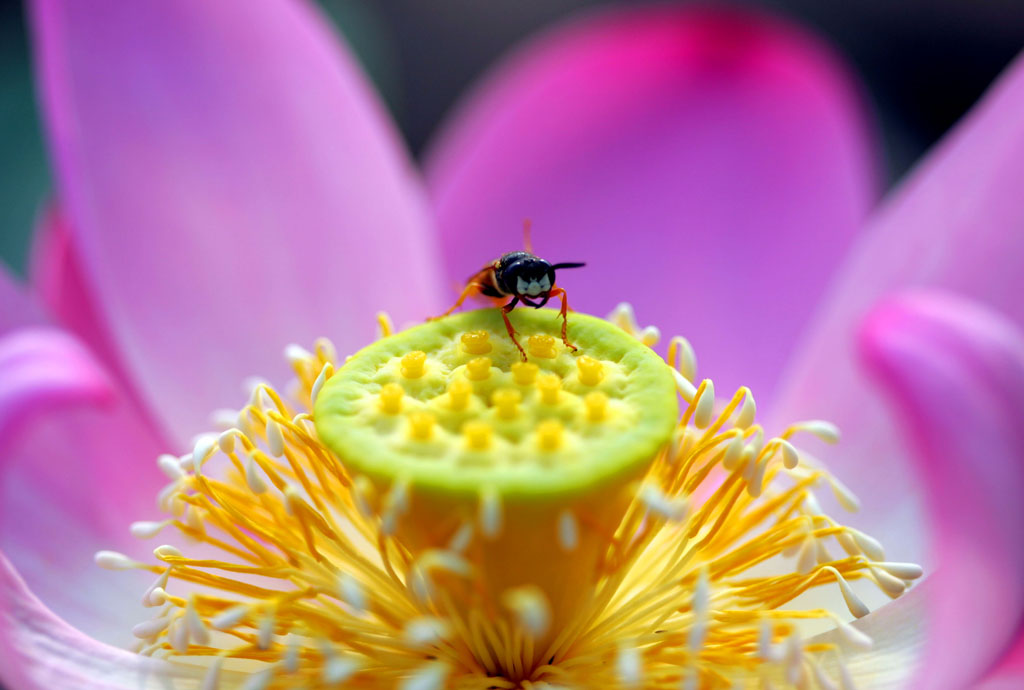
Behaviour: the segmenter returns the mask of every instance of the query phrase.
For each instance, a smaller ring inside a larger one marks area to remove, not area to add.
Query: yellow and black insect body
[[[520,302],[530,307],[541,308],[553,297],[561,298],[562,338],[565,345],[575,351],[576,347],[569,342],[567,335],[567,313],[568,307],[565,290],[556,285],[555,270],[581,267],[586,264],[577,262],[552,264],[528,251],[517,251],[504,254],[469,278],[457,301],[444,315],[452,314],[468,297],[479,295],[499,300],[512,299],[501,306],[503,318],[509,335],[524,360],[528,359],[526,353],[516,338],[514,329],[507,314]],[[529,223],[524,226],[525,244],[529,250]]]

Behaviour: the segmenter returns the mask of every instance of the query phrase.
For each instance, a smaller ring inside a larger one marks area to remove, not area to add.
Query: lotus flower
[[[212,410],[238,404],[239,382],[253,374],[280,379],[279,348],[327,334],[346,352],[368,343],[378,308],[408,322],[442,311],[448,286],[515,244],[522,217],[533,218],[540,255],[589,262],[571,281],[574,308],[602,312],[628,298],[644,318],[687,335],[720,388],[749,384],[772,420],[824,417],[840,423],[845,441],[827,457],[865,501],[856,526],[881,536],[894,552],[930,564],[924,584],[857,623],[876,643],[859,661],[864,687],[1012,687],[1022,684],[1020,650],[1006,658],[1024,613],[1024,465],[1024,395],[1023,204],[1024,64],[1019,60],[920,167],[878,209],[872,139],[849,75],[824,45],[779,21],[738,13],[641,9],[596,15],[552,30],[506,60],[455,112],[417,173],[351,56],[303,3],[270,0],[245,6],[189,0],[168,4],[35,0],[31,5],[41,89],[57,183],[57,200],[41,222],[28,292],[3,276],[0,303],[0,680],[11,688],[126,688],[169,681],[174,666],[121,649],[143,610],[124,591],[132,576],[95,569],[92,553],[105,548],[133,551],[125,525],[149,512],[162,480],[149,460],[169,450],[185,451]]]

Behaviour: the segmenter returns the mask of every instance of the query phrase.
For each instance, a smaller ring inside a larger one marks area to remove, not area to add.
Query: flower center
[[[841,610],[800,607],[795,600],[810,588],[831,588],[853,617],[868,612],[850,581],[869,581],[891,597],[899,596],[921,570],[910,564],[886,562],[878,541],[821,513],[812,491],[828,485],[845,507],[857,507],[849,491],[792,443],[799,432],[837,441],[835,428],[819,420],[793,425],[772,439],[756,424],[754,400],[746,387],[717,407],[712,382],[691,383],[696,363],[686,340],[673,338],[666,363],[651,350],[658,332],[639,328],[622,308],[608,321],[577,314],[569,318],[577,353],[561,345],[559,320],[550,311],[516,311],[514,320],[530,359],[522,363],[495,309],[463,313],[384,338],[339,364],[331,346],[322,340],[312,352],[288,348],[299,384],[291,402],[263,383],[224,432],[201,437],[190,455],[158,461],[172,481],[159,498],[170,518],[131,526],[144,539],[172,526],[191,543],[156,548],[158,564],[147,565],[108,551],[96,557],[107,568],[144,568],[159,575],[142,599],[159,614],[135,628],[144,652],[207,667],[205,688],[215,688],[224,673],[246,673],[251,687],[318,687],[351,680],[364,687],[442,688],[631,687],[724,687],[763,680],[797,685],[813,674],[823,686],[831,673],[845,674],[843,651],[871,644]],[[800,632],[814,619],[839,626],[832,639],[804,641]],[[833,541],[846,555],[830,554]]]

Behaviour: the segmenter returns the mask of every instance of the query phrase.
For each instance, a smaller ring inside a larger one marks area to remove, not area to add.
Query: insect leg
[[[508,314],[515,306],[519,300],[519,297],[513,297],[509,303],[502,307],[501,312],[508,334],[512,341],[519,351],[523,361],[527,361],[527,356],[524,350],[516,338],[515,331],[509,319]]]
[[[573,351],[577,351],[578,348],[569,342],[567,336],[567,309],[568,311],[567,296],[565,290],[555,286],[549,293],[549,297],[560,297],[561,301],[560,315],[563,321],[561,332],[563,343]]]
[[[458,299],[453,305],[453,306],[441,315],[436,317],[431,317],[427,320],[435,320],[449,315],[459,308],[468,297],[473,295],[480,294],[485,287],[484,285],[474,282],[469,282],[464,288]]]

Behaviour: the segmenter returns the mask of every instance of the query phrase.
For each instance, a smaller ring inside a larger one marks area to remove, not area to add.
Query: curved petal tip
[[[5,439],[7,433],[33,412],[71,402],[102,402],[110,399],[113,392],[106,370],[76,338],[56,329],[37,327],[16,330],[0,336],[0,439]]]
[[[899,295],[876,307],[864,323],[860,335],[861,352],[870,372],[889,397],[915,451],[919,475],[928,488],[934,552],[938,561],[930,602],[929,646],[920,687],[966,687],[976,680],[1005,650],[1024,614],[1024,481],[1024,350],[1024,335],[1009,321],[981,305],[949,293],[923,291]]]

